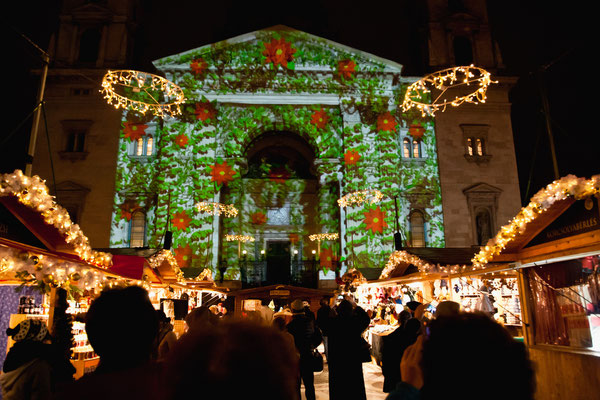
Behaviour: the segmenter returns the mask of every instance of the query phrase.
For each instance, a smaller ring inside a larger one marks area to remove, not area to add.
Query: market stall
[[[360,285],[356,291],[357,303],[373,315],[372,322],[366,334],[367,340],[371,343],[373,357],[378,363],[381,359],[381,350],[383,338],[398,328],[398,314],[405,309],[414,309],[419,304],[429,304],[425,312],[425,318],[432,318],[436,307],[442,301],[449,300],[459,303],[464,312],[479,311],[487,313],[508,328],[514,336],[522,336],[519,296],[516,275],[507,264],[491,265],[484,269],[473,270],[471,263],[473,248],[411,248],[404,251],[397,251],[392,254],[379,279]]]
[[[473,259],[473,268],[484,269],[491,263],[502,261],[509,262],[517,273],[525,328],[525,339],[531,359],[536,363],[537,399],[583,399],[596,398],[600,392],[600,215],[599,208],[600,178],[599,174],[589,179],[568,176],[554,182],[536,194],[528,205],[521,210],[510,223],[502,228]]]

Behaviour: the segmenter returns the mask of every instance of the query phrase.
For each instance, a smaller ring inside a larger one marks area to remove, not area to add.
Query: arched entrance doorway
[[[318,261],[313,252],[318,245],[308,240],[308,235],[319,231],[319,184],[314,165],[315,150],[300,136],[288,131],[269,131],[254,139],[246,148],[247,169],[238,185],[225,188],[223,194],[226,202],[236,204],[239,210],[238,218],[231,221],[223,221],[223,235],[232,234],[241,234],[253,237],[255,241],[243,243],[240,248],[240,276],[243,286],[261,286],[275,284],[289,284],[308,287],[317,287],[318,279]],[[231,244],[222,254],[231,257]]]

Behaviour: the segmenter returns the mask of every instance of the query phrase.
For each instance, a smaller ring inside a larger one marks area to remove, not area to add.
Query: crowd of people
[[[133,286],[106,290],[93,302],[86,316],[86,331],[91,345],[100,358],[97,369],[74,382],[69,361],[53,350],[52,338],[43,322],[26,320],[7,331],[16,342],[7,355],[0,381],[4,399],[170,399],[192,397],[284,399],[300,399],[303,382],[306,400],[315,400],[314,376],[316,348],[323,343],[329,372],[329,399],[367,399],[361,363],[370,360],[368,345],[362,336],[371,321],[369,315],[348,296],[333,304],[325,297],[315,316],[303,299],[292,300],[288,312],[278,313],[263,309],[247,313],[244,318],[222,318],[204,306],[193,309],[185,318],[187,331],[178,339],[169,320],[162,311],[155,310],[145,289]],[[384,388],[389,400],[442,398],[503,398],[532,399],[534,390],[532,369],[523,345],[513,340],[502,327],[484,315],[462,313],[451,304],[440,304],[435,321],[424,321],[420,310],[404,311],[398,316],[399,327],[384,340],[382,370],[385,377]],[[510,383],[498,389],[499,377],[510,374]]]

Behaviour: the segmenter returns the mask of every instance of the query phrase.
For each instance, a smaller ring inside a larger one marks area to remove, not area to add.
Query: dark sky
[[[560,175],[573,174],[586,177],[600,173],[599,157],[600,139],[593,122],[595,114],[592,110],[592,85],[597,86],[590,58],[597,46],[588,46],[592,11],[588,2],[568,2],[500,0],[487,2],[492,32],[500,47],[508,75],[518,76],[519,80],[511,94],[514,135],[521,186],[521,197],[525,200],[554,179],[538,83],[541,67],[547,66],[541,78],[547,93]],[[268,1],[171,1],[145,0],[141,9],[141,17],[136,36],[135,59],[131,68],[153,71],[150,61],[273,25],[282,24],[386,58],[404,65],[404,75],[422,74],[424,49],[422,43],[426,30],[423,0],[370,1],[309,0],[296,2]],[[10,102],[5,109],[4,126],[0,135],[0,173],[24,167],[24,157],[31,121],[25,119],[34,106],[37,80],[29,71],[40,65],[34,49],[19,34],[25,35],[43,48],[47,47],[51,31],[56,30],[58,2],[37,0],[32,2],[18,2],[11,13],[6,13],[2,21],[3,65],[7,96]],[[22,128],[5,140],[24,121]]]

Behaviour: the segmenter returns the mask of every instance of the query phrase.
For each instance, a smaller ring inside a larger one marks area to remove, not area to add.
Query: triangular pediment
[[[108,21],[112,18],[113,12],[108,8],[100,4],[91,3],[87,3],[79,7],[76,7],[71,10],[70,13],[74,21],[80,22],[91,23],[97,23],[101,22]]]
[[[282,38],[296,50],[294,54],[294,67],[295,71],[308,70],[332,70],[336,68],[335,60],[352,60],[362,67],[356,72],[375,72],[400,73],[402,69],[402,65],[375,55],[320,37],[282,25],[277,25],[272,27],[248,33],[215,43],[170,56],[154,61],[154,65],[160,70],[178,68],[190,68],[190,62],[195,59],[209,57],[213,59],[217,57],[231,68],[244,68],[251,64],[264,63],[264,57],[262,53],[265,48],[264,43],[269,43],[273,40]]]
[[[464,189],[463,188],[463,192],[465,195],[475,193],[491,193],[498,194],[502,193],[502,189],[493,186],[482,182],[475,184]]]

